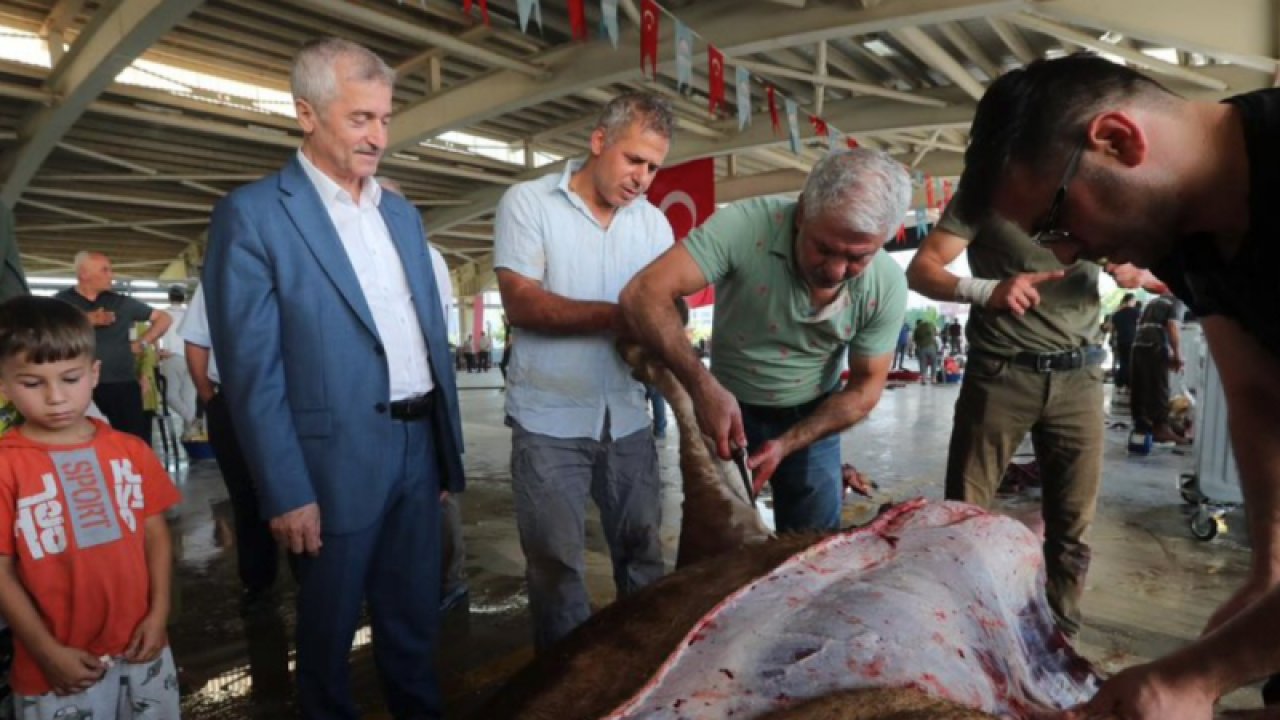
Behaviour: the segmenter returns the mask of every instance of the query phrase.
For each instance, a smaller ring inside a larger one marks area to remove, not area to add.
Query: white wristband
[[[984,307],[990,299],[1000,281],[994,280],[965,277],[959,279],[955,292],[956,300]]]

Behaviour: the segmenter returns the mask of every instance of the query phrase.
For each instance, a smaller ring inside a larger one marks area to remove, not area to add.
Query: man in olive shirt
[[[77,285],[57,293],[57,298],[71,304],[87,314],[95,329],[97,358],[101,363],[99,382],[93,393],[93,400],[115,429],[135,435],[151,445],[150,424],[144,412],[141,386],[137,375],[134,356],[163,336],[172,322],[170,316],[139,301],[112,291],[113,274],[110,259],[101,253],[81,252],[74,257]],[[130,330],[137,321],[151,323],[141,338],[131,341]]]
[[[909,178],[901,165],[881,152],[859,149],[831,154],[814,166],[798,202],[777,198],[759,198],[736,203],[721,210],[632,279],[620,297],[625,321],[647,347],[656,352],[690,391],[702,430],[716,442],[718,455],[727,460],[734,448],[747,449],[757,489],[772,480],[777,530],[833,529],[839,526],[842,491],[839,432],[858,422],[877,404],[886,381],[907,298],[906,284],[899,266],[881,250],[889,235],[899,227],[910,198]],[[717,300],[712,337],[710,373],[702,365],[686,340],[673,300],[704,288],[715,283]],[[848,353],[850,374],[847,387],[837,392],[843,357]]]
[[[1019,443],[1030,431],[1041,475],[1048,599],[1061,629],[1073,635],[1080,627],[1080,602],[1091,551],[1082,538],[1094,516],[1101,472],[1103,440],[1102,348],[1098,345],[1100,306],[1098,287],[1099,266],[1086,261],[1063,267],[1049,250],[1037,246],[1023,231],[992,213],[973,223],[959,216],[960,202],[953,199],[935,229],[926,237],[906,273],[911,289],[935,300],[972,303],[967,329],[969,356],[956,408],[946,471],[946,497],[989,508],[1004,471]],[[945,267],[966,250],[972,278],[958,278]],[[1129,284],[1150,275],[1122,272],[1118,278]]]

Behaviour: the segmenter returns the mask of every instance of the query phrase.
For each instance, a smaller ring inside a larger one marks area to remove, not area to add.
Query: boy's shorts
[[[72,695],[59,696],[52,692],[37,696],[14,695],[16,720],[178,720],[180,716],[178,683],[175,666],[169,649],[165,648],[157,658],[147,663],[132,664],[116,659],[101,680],[84,692]]]

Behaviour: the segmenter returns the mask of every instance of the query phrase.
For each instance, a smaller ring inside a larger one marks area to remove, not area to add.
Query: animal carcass
[[[603,610],[505,687],[476,717],[488,720],[598,720],[766,718],[773,720],[1024,717],[1082,702],[1096,689],[1097,678],[1056,629],[1043,596],[1043,565],[1039,539],[1019,522],[961,504],[914,501],[890,509],[866,527],[827,536],[770,536],[745,498],[734,468],[715,460],[696,426],[688,397],[666,372],[647,363],[633,351],[626,354],[642,379],[657,382],[672,405],[680,428],[685,497],[679,571]]]

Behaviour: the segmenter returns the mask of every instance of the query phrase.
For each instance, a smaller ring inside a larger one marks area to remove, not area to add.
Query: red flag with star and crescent
[[[670,224],[677,243],[682,242],[690,231],[703,223],[716,211],[715,192],[715,167],[713,158],[703,158],[660,170],[652,182],[647,192],[647,199],[662,212]],[[712,304],[715,297],[713,284],[686,298],[689,307],[694,308]]]
[[[724,81],[724,58],[723,53],[712,45],[708,44],[709,92],[709,110],[714,115],[719,105],[723,104],[725,92]]]
[[[659,23],[659,10],[655,0],[642,0],[641,44],[640,44],[642,73],[644,71],[646,61],[648,61],[653,79],[657,79],[657,62]]]

